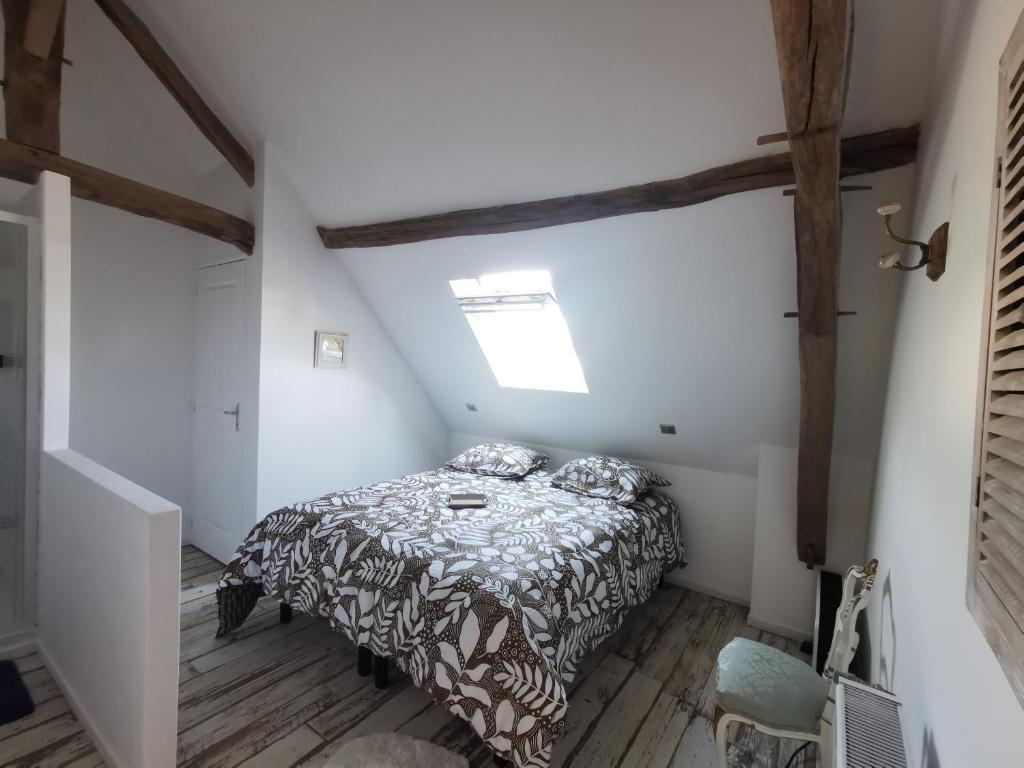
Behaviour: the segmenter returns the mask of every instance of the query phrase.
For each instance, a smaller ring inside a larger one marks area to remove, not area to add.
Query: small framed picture
[[[348,361],[348,334],[344,333],[324,331],[315,331],[315,347],[314,368],[346,368]]]

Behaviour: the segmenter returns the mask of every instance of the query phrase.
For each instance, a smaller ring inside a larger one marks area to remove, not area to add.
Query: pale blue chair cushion
[[[723,648],[717,660],[717,699],[720,706],[730,712],[781,730],[819,731],[818,721],[824,709],[830,688],[829,683],[807,664],[781,651],[761,643],[743,638],[736,638]]]

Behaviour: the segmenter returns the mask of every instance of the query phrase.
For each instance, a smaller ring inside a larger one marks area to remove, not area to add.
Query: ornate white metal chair
[[[723,648],[718,657],[716,679],[717,703],[715,717],[715,731],[719,768],[727,768],[728,726],[734,722],[746,723],[766,734],[818,743],[820,765],[831,768],[832,728],[834,704],[834,677],[837,672],[847,672],[860,640],[855,626],[859,614],[865,607],[875,579],[877,559],[865,565],[848,568],[830,650],[822,675],[818,675],[811,666],[775,648],[744,638],[736,638]]]

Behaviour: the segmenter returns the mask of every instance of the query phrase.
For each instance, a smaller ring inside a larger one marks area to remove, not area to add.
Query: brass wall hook
[[[897,250],[887,251],[879,260],[879,268],[909,272],[927,267],[926,275],[934,282],[945,272],[948,237],[948,222],[944,223],[934,231],[928,243],[898,236],[891,229],[891,217],[902,210],[900,203],[888,203],[877,208],[878,214],[882,216],[884,229],[887,235],[893,240],[899,243],[918,247],[921,251],[921,257],[917,264],[908,266],[901,263],[901,252]]]

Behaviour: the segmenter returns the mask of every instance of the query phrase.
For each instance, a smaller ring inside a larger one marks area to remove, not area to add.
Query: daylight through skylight
[[[450,285],[481,348],[500,386],[504,387],[585,393],[589,391],[567,324],[556,299],[549,271],[526,271],[484,275],[477,279],[451,280]]]

